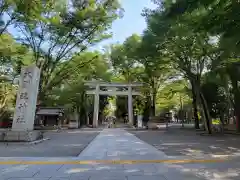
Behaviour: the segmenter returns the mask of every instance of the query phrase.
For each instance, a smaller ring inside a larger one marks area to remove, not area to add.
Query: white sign
[[[35,65],[24,68],[22,68],[21,73],[19,87],[16,104],[15,112],[12,126],[12,130],[20,131],[33,130],[34,126],[35,115],[37,98],[38,92],[39,83],[40,75],[40,71]]]

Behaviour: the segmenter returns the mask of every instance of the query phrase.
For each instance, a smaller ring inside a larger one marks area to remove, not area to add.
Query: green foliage
[[[166,1],[168,5],[164,10],[164,15],[165,19],[172,20],[176,21],[177,20],[187,16],[192,19],[190,22],[192,31],[196,33],[205,32],[213,37],[218,47],[217,52],[214,58],[211,58],[211,70],[215,72],[225,72],[229,78],[231,82],[226,82],[226,78],[223,79],[225,94],[229,94],[229,88],[226,87],[231,83],[233,99],[233,105],[235,110],[235,114],[240,121],[240,90],[238,85],[239,81],[239,34],[239,27],[238,22],[240,17],[238,11],[239,11],[240,3],[236,1],[224,0],[211,0],[207,1],[207,0],[201,1],[203,0],[189,1],[178,0],[174,2]],[[212,86],[212,90],[216,89],[212,83],[207,85],[211,90],[210,86]],[[238,129],[240,132],[240,125]],[[229,95],[226,96],[230,99]]]
[[[14,106],[17,87],[14,85],[23,65],[36,64],[41,70],[41,77],[39,98],[45,105],[54,106],[63,106],[67,109],[76,109],[83,117],[87,110],[93,111],[93,97],[86,97],[84,82],[93,79],[106,81],[127,82],[140,82],[144,84],[141,90],[145,97],[134,97],[134,108],[146,113],[151,109],[151,115],[155,115],[155,104],[158,112],[173,109],[177,111],[185,107],[194,109],[196,124],[198,120],[197,113],[203,109],[204,118],[208,124],[211,117],[221,119],[225,116],[234,116],[229,113],[234,107],[236,116],[240,117],[240,92],[239,83],[240,79],[239,48],[239,12],[240,3],[236,1],[224,0],[178,0],[174,1],[168,0],[153,0],[159,6],[154,10],[145,9],[143,15],[146,19],[147,27],[142,36],[134,34],[129,37],[121,44],[110,45],[109,52],[101,53],[96,51],[90,52],[85,50],[112,35],[107,32],[113,21],[121,16],[122,10],[118,0],[91,0],[87,1],[71,0],[37,0],[33,1],[25,0],[1,0],[0,5],[0,112],[0,117]],[[118,98],[117,103],[122,112],[126,112],[126,98]],[[103,111],[108,102],[108,97],[100,97],[100,111]],[[7,31],[11,25],[19,33],[11,34]]]
[[[12,103],[12,97],[15,97],[15,88],[14,84],[21,70],[22,66],[32,64],[36,64],[41,70],[39,99],[44,105],[57,106],[63,106],[67,108],[76,108],[82,112],[88,105],[85,93],[84,81],[94,79],[109,81],[112,77],[109,71],[109,66],[105,55],[98,52],[83,52],[89,47],[111,36],[107,31],[114,20],[120,17],[122,10],[118,0],[104,0],[98,1],[92,0],[88,1],[68,0],[49,0],[45,1],[37,0],[33,1],[23,0],[2,0],[0,8],[0,15],[1,19],[0,26],[0,54],[1,86],[0,111],[4,110],[5,107],[9,108],[6,104]],[[9,25],[19,32],[15,34],[7,33]],[[101,99],[102,106],[106,105],[105,98]]]
[[[13,6],[15,11],[12,15],[14,19],[13,23],[15,27],[22,35],[21,37],[14,37],[20,42],[27,47],[33,52],[34,62],[41,70],[41,81],[40,83],[41,87],[40,98],[44,98],[47,91],[53,88],[52,84],[55,84],[52,74],[59,74],[62,70],[59,65],[65,60],[65,64],[77,53],[84,51],[91,45],[93,45],[102,40],[109,37],[106,31],[114,20],[119,17],[119,13],[121,12],[120,6],[117,0],[97,1],[87,1],[63,0],[59,1],[49,0],[47,1],[34,1],[32,4],[27,1],[16,1]],[[26,9],[26,7],[34,7],[31,9]]]
[[[12,108],[15,103],[16,86],[12,86],[12,85],[9,81],[2,76],[0,76],[0,119]]]
[[[113,66],[116,71],[116,75],[122,75],[125,79],[125,81],[129,82],[133,82],[136,78],[135,68],[138,61],[136,54],[137,47],[138,48],[140,45],[141,41],[141,37],[135,34],[132,35],[125,40],[123,44],[119,44],[111,46],[111,50],[110,59]]]
[[[208,73],[204,75],[204,81],[201,88],[204,95],[208,104],[209,110],[210,108],[210,113],[213,118],[218,118],[222,116],[222,114],[227,114],[228,112],[228,104],[226,90],[225,90],[223,85],[222,85],[220,77],[211,72]]]
[[[22,64],[27,62],[29,56],[28,55],[29,53],[27,49],[23,46],[15,41],[10,34],[4,33],[2,33],[0,39],[0,119],[6,116],[7,114],[12,113],[12,109],[15,104],[15,97],[17,88],[18,87],[14,86],[14,81],[19,74],[20,72],[18,71],[22,68],[19,68],[19,64]]]
[[[181,108],[181,104],[182,106],[190,104],[191,100],[191,98],[188,92],[188,83],[184,80],[177,80],[179,81],[175,81],[171,82],[161,89],[158,94],[157,104],[158,110],[159,112],[163,111],[167,109],[173,109],[178,110]]]
[[[143,38],[135,34],[132,35],[125,40],[123,44],[116,45],[111,47],[110,59],[114,68],[116,72],[115,74],[120,76],[118,77],[128,82],[141,82],[145,85],[142,89],[142,92],[146,95],[145,99],[151,97],[152,105],[152,114],[155,115],[155,108],[157,92],[161,84],[165,82],[171,75],[173,75],[171,67],[166,64],[164,59],[160,57],[158,53],[153,51],[152,46],[152,40],[147,37],[143,36]]]
[[[66,64],[62,62],[60,69],[63,69],[62,74],[54,74],[54,81],[50,81],[52,82],[56,81],[54,87],[52,91],[48,91],[48,95],[56,98],[50,99],[50,103],[57,104],[68,104],[71,106],[75,106],[80,103],[80,104],[85,102],[78,102],[81,100],[80,96],[85,92],[84,81],[91,80],[91,78],[95,79],[99,79],[103,80],[108,81],[111,75],[107,72],[108,66],[105,60],[104,55],[98,52],[85,52],[75,56]]]

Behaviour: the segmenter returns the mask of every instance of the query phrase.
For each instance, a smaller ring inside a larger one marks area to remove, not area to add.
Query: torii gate
[[[99,95],[115,95],[128,96],[128,115],[129,123],[132,124],[133,124],[133,111],[132,96],[135,95],[140,95],[142,94],[133,90],[133,87],[139,87],[143,85],[139,83],[123,84],[125,83],[109,83],[98,81],[90,81],[85,83],[85,86],[90,86],[95,88],[95,90],[90,90],[85,93],[89,95],[94,95],[94,106],[93,123],[93,127],[98,127],[98,123],[99,107]],[[116,89],[109,91],[104,91],[100,90],[100,87],[109,87],[116,88],[123,87],[127,87],[127,90],[125,90],[117,91]]]

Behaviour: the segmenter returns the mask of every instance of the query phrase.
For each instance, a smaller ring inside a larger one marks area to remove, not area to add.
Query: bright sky
[[[121,4],[124,9],[124,17],[115,21],[114,22],[112,26],[111,32],[113,33],[113,37],[101,43],[96,46],[96,49],[102,49],[104,45],[108,45],[108,44],[120,42],[121,43],[128,37],[132,35],[134,33],[141,34],[146,27],[145,19],[141,15],[142,11],[145,7],[153,9],[157,6],[150,1],[152,0],[120,0]]]

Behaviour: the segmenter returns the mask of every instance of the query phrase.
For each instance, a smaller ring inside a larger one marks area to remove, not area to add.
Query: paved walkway
[[[79,158],[89,160],[97,159],[104,160],[130,160],[128,159],[137,160],[143,160],[151,159],[153,160],[157,158],[155,157],[167,158],[167,157],[164,152],[158,151],[152,146],[142,141],[133,135],[121,129],[105,129],[105,130],[101,132],[79,156]]]
[[[1,161],[7,160],[22,161],[28,161],[24,164],[20,165],[0,165],[0,180],[78,180],[154,180],[201,180],[214,179],[214,172],[210,172],[210,171],[214,164],[180,164],[158,163],[142,163],[124,164],[102,163],[98,164],[94,163],[84,164],[75,164],[79,161],[102,160],[115,160],[119,162],[119,160],[152,160],[184,159],[184,157],[170,157],[160,151],[138,139],[133,135],[121,129],[105,129],[100,133],[80,155],[76,158],[1,158]],[[231,172],[231,179],[227,178],[223,178],[226,179],[233,180],[234,178],[239,179],[236,174],[236,172]],[[234,163],[224,163],[219,168],[231,167]],[[202,173],[207,171],[201,171],[198,174],[198,169],[208,168],[208,174]],[[41,164],[35,165],[28,164],[34,161],[37,162],[41,161]],[[54,161],[56,162],[53,164],[48,164]]]

